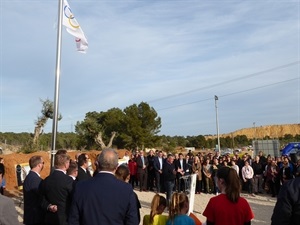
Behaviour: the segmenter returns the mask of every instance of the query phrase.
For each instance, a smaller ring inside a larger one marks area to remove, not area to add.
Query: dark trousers
[[[160,193],[162,189],[164,189],[162,186],[162,174],[158,173],[160,172],[155,172],[155,179],[156,189],[157,193]]]
[[[148,173],[148,187],[151,191],[153,189],[154,185],[155,176],[155,172],[153,168],[152,170],[149,170]]]
[[[245,187],[249,194],[252,194],[253,192],[253,179],[246,179],[245,186]]]
[[[172,195],[173,189],[175,184],[174,180],[170,181],[165,181],[164,184],[166,193],[167,205],[169,206]]]
[[[201,191],[202,193],[202,180],[198,180],[197,178],[196,183],[196,192],[200,193]]]
[[[183,180],[180,176],[178,179],[178,192],[184,192],[185,190],[185,183],[184,178]]]
[[[130,175],[130,178],[129,183],[132,185],[133,189],[135,185],[138,186],[138,181],[136,175]]]
[[[147,190],[147,173],[144,169],[144,171],[141,171],[139,174],[139,182],[140,182],[139,184],[140,190]]]

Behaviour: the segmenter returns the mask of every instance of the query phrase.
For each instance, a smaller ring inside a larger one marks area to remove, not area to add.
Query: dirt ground
[[[13,153],[5,155],[1,155],[0,157],[4,158],[5,172],[6,186],[6,190],[9,192],[13,192],[18,190],[18,185],[16,171],[16,166],[23,163],[28,163],[30,158],[34,155],[38,155],[42,156],[45,163],[44,168],[41,173],[41,176],[43,179],[49,175],[50,171],[51,154],[49,152],[41,151],[39,152],[32,153],[28,154],[18,153]],[[93,151],[88,151],[84,152],[87,153],[93,164],[96,158],[96,156],[101,152],[96,150],[91,150]],[[84,153],[80,151],[68,151],[69,156],[70,155],[71,159],[75,159],[75,155],[78,153]],[[121,149],[123,150],[118,150],[119,158],[122,158],[127,150]]]

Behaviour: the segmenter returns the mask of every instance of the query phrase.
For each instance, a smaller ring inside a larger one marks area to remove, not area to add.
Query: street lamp
[[[254,134],[253,136],[255,137],[252,139],[256,140],[256,124],[257,123],[253,122]]]
[[[218,114],[218,108],[217,106],[218,96],[215,95],[215,102],[216,116],[216,122],[217,134],[218,148],[219,153],[221,153],[220,150],[220,144],[219,129]]]

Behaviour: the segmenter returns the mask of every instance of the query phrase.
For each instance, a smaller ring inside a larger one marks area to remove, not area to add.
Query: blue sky
[[[75,51],[74,38],[63,29],[62,46],[62,59],[60,83],[59,110],[63,117],[58,126],[58,132],[72,132],[77,121],[82,121],[86,113],[92,111],[105,111],[114,107],[122,109],[135,103],[147,102],[157,111],[162,120],[161,134],[170,135],[195,135],[216,134],[216,113],[214,95],[218,96],[218,113],[220,133],[228,133],[242,128],[275,124],[300,123],[300,0],[254,1],[165,1],[133,1],[106,1],[68,0],[69,4],[77,20],[80,24],[89,42],[88,54],[82,54]],[[1,0],[0,7],[0,84],[1,88],[0,105],[0,132],[33,132],[35,121],[40,114],[41,104],[39,99],[54,99],[56,47],[56,26],[58,7],[58,0]],[[43,132],[51,132],[53,122],[49,120]]]

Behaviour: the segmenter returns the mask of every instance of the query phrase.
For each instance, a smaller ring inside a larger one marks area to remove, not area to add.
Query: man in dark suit
[[[147,185],[150,191],[153,191],[155,177],[155,173],[154,164],[153,166],[155,156],[154,155],[154,151],[152,150],[150,150],[148,156],[147,155],[148,165],[147,170],[148,174]]]
[[[83,153],[79,155],[77,159],[78,163],[78,170],[77,181],[85,180],[90,178],[92,177],[88,169],[88,165],[89,159],[87,154]]]
[[[69,168],[70,158],[67,154],[56,154],[55,156],[54,163],[55,169],[45,180],[41,182],[41,191],[44,196],[46,200],[52,204],[57,205],[57,212],[53,213],[54,212],[47,211],[45,217],[45,225],[68,225],[67,221],[71,203],[71,196],[73,185],[73,180],[70,176],[66,175],[66,170]]]
[[[176,178],[178,187],[177,188],[178,192],[185,191],[185,184],[183,179],[180,178],[185,175],[186,161],[185,159],[184,161],[184,157],[182,153],[179,153],[179,158],[175,163],[175,168],[177,173],[176,174]]]
[[[31,169],[29,173],[26,177],[23,184],[24,207],[23,223],[27,225],[39,225],[43,224],[44,219],[44,215],[45,213],[42,208],[42,197],[39,191],[39,186],[42,180],[42,178],[40,178],[40,172],[43,170],[44,166],[44,162],[41,156],[32,156],[29,160],[29,165]]]
[[[138,169],[137,170],[138,175],[139,179],[140,192],[141,191],[147,191],[147,184],[148,170],[147,172],[148,164],[149,164],[148,161],[147,157],[144,156],[144,151],[140,151],[140,155],[138,156],[136,160]]]
[[[163,170],[164,184],[166,193],[167,205],[169,206],[171,199],[172,194],[175,183],[176,172],[174,163],[174,156],[171,154],[169,154],[166,159],[163,166]]]
[[[131,185],[122,181],[117,179],[114,174],[118,165],[118,154],[112,149],[104,149],[98,157],[99,173],[94,176],[93,178],[77,183],[74,194],[69,219],[69,224],[72,225],[138,225],[136,199]]]
[[[164,159],[163,160],[163,155],[162,151],[159,151],[157,155],[157,157],[156,155],[153,161],[153,164],[155,172],[156,190],[157,193],[160,193],[162,188],[163,189],[164,189],[162,183],[163,185],[163,179],[162,175]]]

